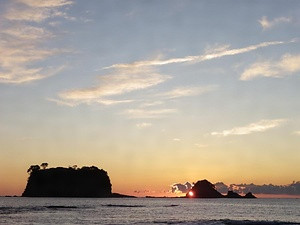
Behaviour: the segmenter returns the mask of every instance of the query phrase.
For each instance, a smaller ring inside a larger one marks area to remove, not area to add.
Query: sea
[[[174,198],[36,198],[14,197],[0,197],[0,224],[10,225],[15,224],[21,225],[26,224],[101,224],[109,225],[118,224],[167,224],[194,225],[198,224],[219,225],[289,225],[295,224],[300,225],[300,199],[196,199]]]

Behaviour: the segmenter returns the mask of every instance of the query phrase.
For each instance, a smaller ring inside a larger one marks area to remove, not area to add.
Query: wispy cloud
[[[165,102],[162,101],[147,101],[143,103],[140,105],[141,108],[150,107],[161,105]]]
[[[252,79],[260,76],[265,77],[274,77],[278,78],[286,76],[294,73],[300,71],[300,55],[294,55],[286,54],[282,56],[280,60],[276,61],[267,61],[257,62],[253,64],[243,72],[240,78],[240,80],[250,80]]]
[[[300,136],[300,131],[295,131],[294,134]]]
[[[28,68],[26,69],[18,67],[11,69],[11,71],[7,72],[0,72],[0,83],[15,84],[27,83],[47,78],[52,76],[58,73],[64,69],[64,65],[60,67],[56,68],[36,68],[30,69]]]
[[[97,85],[88,88],[82,89],[72,90],[63,92],[58,95],[59,99],[58,103],[62,102],[66,102],[66,105],[76,105],[84,103],[88,104],[93,103],[99,103],[107,105],[115,104],[120,103],[132,102],[134,100],[117,100],[107,99],[113,96],[117,96],[134,91],[145,89],[162,83],[171,78],[170,76],[157,73],[152,69],[142,68],[133,70],[119,69],[111,73],[99,76]]]
[[[152,125],[152,123],[144,122],[142,123],[140,123],[136,124],[137,128],[141,129],[144,128],[151,127]]]
[[[258,21],[263,28],[264,30],[269,29],[270,29],[276,25],[283,23],[287,23],[291,22],[291,18],[287,17],[283,17],[275,18],[272,20],[268,20],[266,16],[264,16]]]
[[[223,137],[234,135],[244,135],[259,132],[263,132],[280,126],[287,121],[285,120],[287,119],[276,119],[274,120],[261,120],[255,123],[252,123],[248,125],[241,127],[236,127],[229,130],[225,130],[220,132],[212,132],[211,135],[216,136],[225,136]]]
[[[134,101],[135,100],[127,99],[123,100],[105,99],[90,99],[78,100],[63,100],[55,98],[47,98],[46,100],[53,102],[54,102],[58,105],[64,106],[75,107],[81,104],[85,104],[90,105],[96,103],[108,106],[124,103],[129,103]]]
[[[103,75],[99,76],[99,85],[91,88],[69,91],[60,94],[61,99],[79,99],[77,100],[86,99],[95,99],[107,96],[117,95],[133,91],[147,88],[161,83],[165,81],[171,77],[169,76],[160,74],[154,72],[150,70],[146,71],[145,69],[142,70],[130,71],[124,70],[120,70],[115,74],[111,74]]]
[[[208,86],[201,86],[197,87],[193,86],[187,87],[178,87],[170,91],[158,94],[160,96],[164,98],[171,99],[182,97],[194,96],[199,95],[216,90],[218,86],[214,85],[210,85]]]
[[[182,140],[179,138],[173,138],[172,140],[176,142],[180,142]]]
[[[46,0],[48,1],[42,0],[16,0],[19,2],[27,5],[31,7],[38,7],[36,8],[45,7],[59,7],[61,6],[73,4],[73,1],[69,0]]]
[[[176,113],[177,111],[177,109],[168,108],[164,108],[162,109],[155,109],[151,110],[141,109],[127,109],[127,110],[122,113],[126,115],[130,118],[145,118],[149,119],[160,118],[168,116],[170,114]]]
[[[46,0],[48,1],[42,0],[15,0],[14,2],[16,3],[13,8],[12,8],[5,13],[4,16],[6,19],[16,21],[21,21],[36,22],[38,23],[43,21],[49,18],[60,17],[68,18],[67,14],[59,10],[60,7],[67,5],[73,4],[73,1],[57,0]]]
[[[71,51],[64,49],[48,49],[41,46],[56,35],[43,27],[42,27],[37,24],[46,18],[50,17],[55,17],[60,14],[64,13],[59,10],[59,7],[72,3],[71,1],[59,0],[53,0],[45,1],[39,0],[35,1],[31,0],[16,0],[12,2],[12,7],[6,12],[0,16],[2,21],[0,29],[0,50],[1,54],[0,61],[0,83],[9,83],[18,84],[27,83],[47,78],[56,74],[62,70],[66,66],[37,66],[37,63],[42,62],[50,58]],[[37,22],[34,24],[29,22],[31,21]]]
[[[54,36],[54,34],[49,31],[45,29],[40,27],[36,27],[29,25],[19,25],[19,24],[14,26],[6,28],[7,29],[2,30],[2,34],[5,34],[11,36],[9,37],[14,37],[16,42],[19,40],[20,42],[19,41],[20,44],[25,42],[28,43],[32,43],[32,41],[41,41],[47,38],[55,37]]]
[[[162,60],[156,59],[158,60],[138,61],[132,63],[124,64],[115,64],[108,67],[103,68],[105,69],[118,68],[134,68],[148,66],[160,66],[170,64],[179,63],[196,62],[200,62],[214,59],[219,58],[226,56],[236,55],[256,50],[257,49],[275,45],[285,44],[289,42],[278,41],[274,41],[272,42],[264,42],[254,45],[246,46],[248,47],[230,49],[226,46],[221,48],[219,46],[217,49],[211,50],[202,55],[190,56],[188,56],[180,58],[174,58]]]

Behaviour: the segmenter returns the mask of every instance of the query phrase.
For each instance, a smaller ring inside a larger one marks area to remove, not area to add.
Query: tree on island
[[[40,166],[38,165],[31,165],[27,171],[27,173],[31,174],[31,173],[35,171],[40,170]]]
[[[46,169],[48,167],[48,163],[42,163],[40,166],[44,169]]]

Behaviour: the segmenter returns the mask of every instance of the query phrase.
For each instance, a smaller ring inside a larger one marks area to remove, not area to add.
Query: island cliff
[[[53,168],[46,169],[48,164],[42,164],[43,170],[38,165],[32,166],[27,171],[30,175],[28,179],[27,185],[22,195],[24,197],[113,197],[111,190],[111,184],[110,179],[107,172],[94,166],[78,168],[74,167],[65,168],[61,167]]]
[[[239,194],[232,191],[228,191],[227,195],[223,195],[219,192],[218,192],[213,184],[206,180],[201,180],[197,182],[194,185],[186,195],[186,197],[191,198],[257,198],[250,192],[248,193],[244,196],[239,195]]]

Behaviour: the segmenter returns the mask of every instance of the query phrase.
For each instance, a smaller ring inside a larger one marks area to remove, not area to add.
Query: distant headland
[[[66,168],[60,167],[47,169],[48,163],[43,163],[40,165],[32,165],[28,170],[29,176],[27,184],[25,189],[22,195],[24,197],[94,197],[98,198],[107,197],[133,197],[115,193],[112,193],[112,185],[109,177],[106,171],[98,168],[94,166],[88,167],[77,168],[77,166]]]
[[[257,198],[250,192],[248,193],[244,196],[239,195],[239,194],[232,191],[228,191],[227,195],[223,195],[219,192],[218,192],[213,184],[206,180],[201,180],[197,182],[196,182],[192,188],[187,192],[186,197],[191,198]]]

